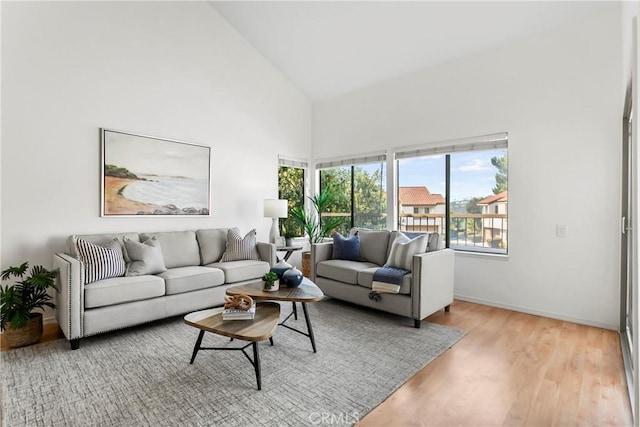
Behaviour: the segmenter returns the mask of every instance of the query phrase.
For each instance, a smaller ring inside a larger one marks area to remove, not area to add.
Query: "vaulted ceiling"
[[[608,7],[613,7],[612,2],[584,1],[406,1],[209,1],[212,6],[296,86],[311,99],[315,101],[336,96],[360,88],[471,54],[501,43],[549,28]]]

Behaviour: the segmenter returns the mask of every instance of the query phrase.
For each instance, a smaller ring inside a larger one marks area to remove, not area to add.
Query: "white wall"
[[[503,132],[509,132],[509,256],[503,257],[459,254],[456,258],[455,294],[459,298],[615,329],[618,322],[619,286],[619,235],[621,160],[622,72],[620,4],[613,4],[605,13],[579,19],[562,27],[507,43],[481,53],[337,97],[314,105],[313,158],[326,158],[345,153],[345,146],[353,154],[408,145]],[[567,238],[555,238],[556,224],[567,224]]]
[[[53,253],[64,249],[64,240],[69,234],[193,229],[237,225],[245,232],[257,226],[259,240],[267,240],[271,219],[262,217],[262,199],[277,197],[277,154],[306,158],[310,156],[311,104],[205,2],[96,2],[64,3],[2,2],[2,268],[25,261],[51,266]],[[100,218],[99,127],[110,128],[204,144],[212,147],[212,217],[190,218]]]

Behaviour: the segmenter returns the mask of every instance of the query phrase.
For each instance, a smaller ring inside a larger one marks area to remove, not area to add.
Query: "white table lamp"
[[[287,218],[288,214],[288,200],[272,199],[264,199],[264,217],[272,218],[273,220],[269,235],[269,243],[275,243],[276,239],[279,235],[278,218]]]

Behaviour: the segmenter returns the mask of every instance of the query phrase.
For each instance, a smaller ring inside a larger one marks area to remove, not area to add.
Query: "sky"
[[[486,151],[475,151],[460,153],[452,153],[451,158],[451,180],[452,192],[451,197],[452,201],[469,199],[473,197],[485,197],[493,194],[492,188],[496,185],[495,176],[498,169],[491,164],[491,157],[500,157],[505,154],[506,150],[490,150]],[[426,186],[430,192],[445,195],[445,155],[437,155],[428,157],[404,159],[399,160],[398,171],[399,186]]]
[[[209,162],[210,158],[209,147],[138,136],[116,132],[105,131],[104,163],[126,168],[137,175],[153,174],[164,176],[178,176],[201,180],[209,180],[210,167]]]

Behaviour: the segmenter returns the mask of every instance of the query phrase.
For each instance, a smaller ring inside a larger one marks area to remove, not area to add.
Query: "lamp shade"
[[[272,199],[264,199],[264,217],[273,218],[286,218],[288,215],[288,200]]]

